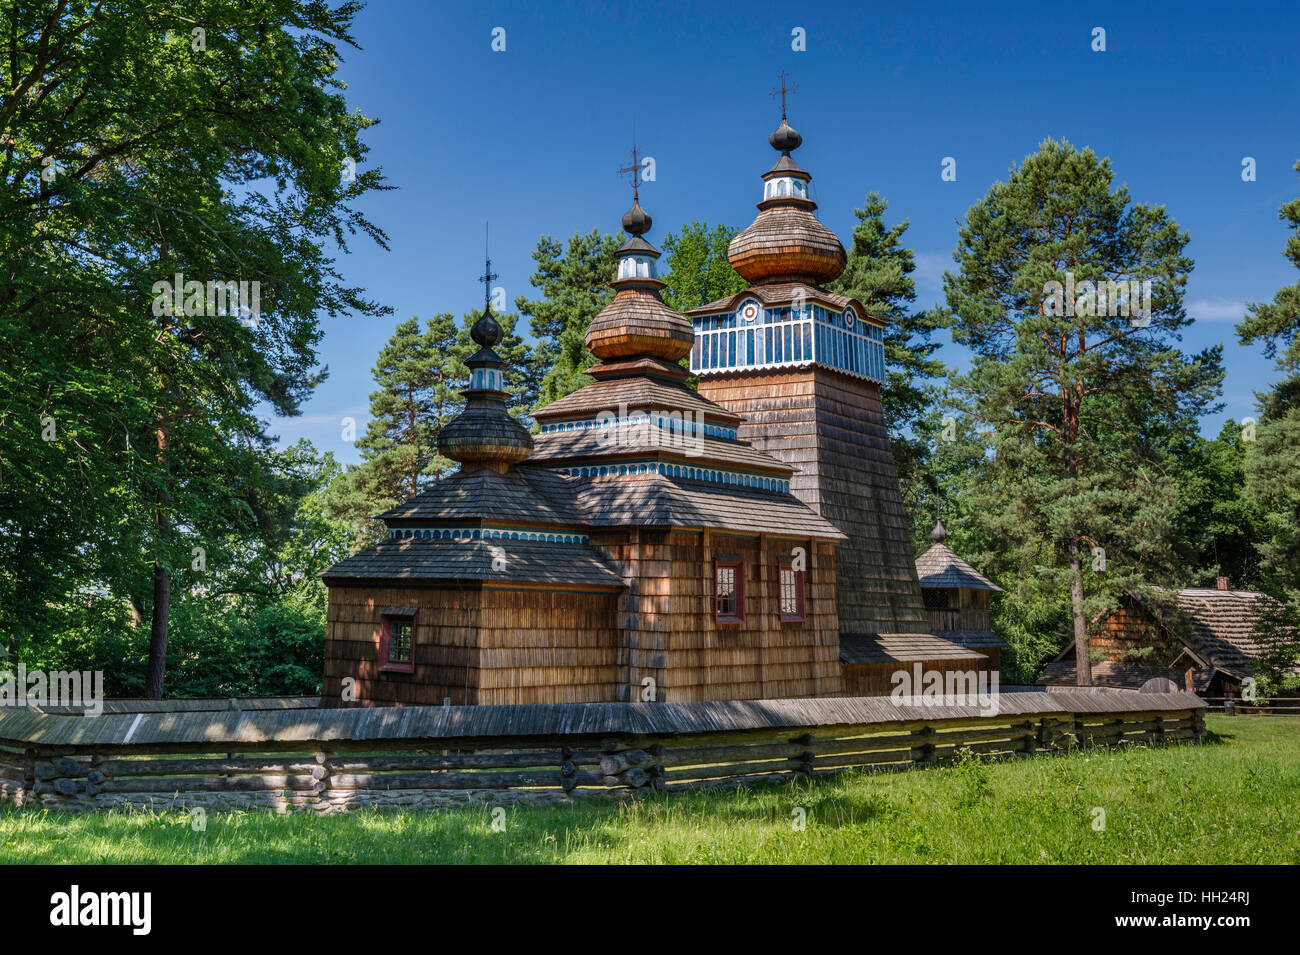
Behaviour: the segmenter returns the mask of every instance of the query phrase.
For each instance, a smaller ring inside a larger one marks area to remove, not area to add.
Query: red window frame
[[[745,567],[743,559],[717,559],[714,563],[714,590],[713,594],[715,621],[722,624],[743,624],[745,617],[744,599],[745,595]],[[722,582],[724,578],[724,571],[731,571],[730,577],[732,598],[730,602],[732,606],[729,611],[724,609],[724,598],[722,594]]]
[[[379,670],[383,672],[402,673],[413,673],[415,668],[414,655],[415,616],[384,615],[382,619],[378,655]],[[406,659],[394,659],[392,655],[394,626],[406,628],[408,632],[406,643]]]
[[[806,571],[794,569],[792,558],[779,558],[777,564],[777,590],[780,619],[784,622],[799,622],[806,619]],[[794,590],[790,595],[794,600],[793,609],[787,609],[787,579]]]

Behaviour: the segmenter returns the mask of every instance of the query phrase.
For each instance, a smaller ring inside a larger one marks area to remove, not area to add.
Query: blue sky
[[[460,314],[482,301],[483,223],[490,220],[493,264],[508,297],[531,293],[532,250],[543,233],[563,238],[595,228],[613,233],[630,199],[619,175],[633,137],[656,164],[657,180],[642,187],[643,203],[655,219],[652,242],[692,219],[743,227],[751,223],[772,152],[765,139],[780,119],[770,93],[783,66],[797,83],[789,118],[805,137],[797,159],[811,172],[820,218],[846,242],[865,194],[878,189],[890,203],[889,220],[910,219],[907,241],[917,254],[918,307],[937,303],[957,236],[956,220],[1048,136],[1105,154],[1136,201],[1163,206],[1191,236],[1188,311],[1197,321],[1184,340],[1186,350],[1226,344],[1225,414],[1204,421],[1205,433],[1254,411],[1253,394],[1275,376],[1259,348],[1238,347],[1232,330],[1245,302],[1266,300],[1298,275],[1280,253],[1288,234],[1276,209],[1300,191],[1292,165],[1300,155],[1300,103],[1295,45],[1300,9],[1293,1],[1226,7],[1197,2],[1146,4],[982,4],[698,3],[552,4],[541,10],[508,3],[440,4],[374,0],[355,23],[360,50],[347,50],[341,71],[350,105],[382,123],[368,132],[368,166],[379,165],[397,190],[368,198],[363,208],[392,238],[388,253],[359,237],[339,263],[346,279],[395,309],[392,318],[325,318],[321,359],[331,372],[298,418],[272,420],[271,431],[288,443],[303,435],[348,463],[359,459],[340,422],[351,415],[364,430],[374,358],[398,321],[443,311]],[[940,181],[941,161],[951,155],[957,161],[957,182]],[[1106,30],[1106,52],[1091,50],[1094,26]],[[1256,181],[1242,182],[1242,159],[1256,162]],[[805,30],[806,51],[790,48],[794,28]],[[505,29],[505,52],[490,49],[496,27]],[[942,357],[958,364],[963,351],[948,343]]]

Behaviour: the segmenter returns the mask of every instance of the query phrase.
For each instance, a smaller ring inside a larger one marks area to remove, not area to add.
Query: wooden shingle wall
[[[838,630],[834,586],[834,550],[828,543],[688,531],[641,532],[592,536],[592,544],[605,550],[627,574],[628,588],[619,616],[624,638],[620,661],[624,674],[622,699],[643,699],[644,679],[652,679],[655,702],[756,699],[839,695],[842,690],[838,659]],[[718,624],[713,617],[714,558],[738,558],[745,562],[745,621],[739,624]],[[807,561],[806,620],[784,623],[780,618],[776,573],[777,558],[790,555],[796,545],[804,548]]]
[[[903,505],[881,408],[878,385],[820,368],[808,368],[776,373],[728,375],[700,379],[699,394],[746,418],[737,437],[801,469],[791,480],[791,492],[849,536],[836,550],[840,628],[845,633],[889,633],[928,632],[929,626],[914,565],[909,524]]]
[[[330,589],[322,705],[440,704],[449,697],[453,704],[491,704],[597,702],[613,700],[617,681],[618,634],[614,623],[616,595],[610,593],[554,592],[538,589],[455,589],[335,586]],[[380,672],[377,661],[382,615],[389,606],[417,607],[414,635],[414,673]],[[355,679],[355,702],[341,700],[346,677]]]

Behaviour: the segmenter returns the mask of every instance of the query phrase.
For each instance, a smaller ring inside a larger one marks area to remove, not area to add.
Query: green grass
[[[187,813],[66,814],[30,808],[0,810],[0,863],[748,863],[1300,863],[1300,719],[1210,716],[1211,743],[992,761],[969,758],[957,765],[909,772],[820,779],[790,786],[557,807],[505,809],[505,831],[494,831],[489,808],[433,813],[360,812],[332,817],[278,816],[264,812],[209,813],[205,832],[193,832]],[[1096,807],[1105,810],[1105,831],[1093,829]],[[803,831],[794,827],[796,808],[807,814]]]

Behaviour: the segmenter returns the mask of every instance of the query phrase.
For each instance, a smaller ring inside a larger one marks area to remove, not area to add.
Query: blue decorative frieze
[[[403,527],[390,529],[390,539],[446,539],[467,542],[477,540],[519,540],[561,543],[588,543],[588,535],[571,532],[555,532],[503,527],[489,528],[443,527]]]
[[[659,461],[626,462],[555,469],[560,473],[580,477],[619,476],[646,474],[658,474],[666,476],[789,494],[789,481],[785,479],[738,471]]]
[[[779,368],[818,364],[855,376],[882,383],[885,379],[884,329],[861,319],[852,305],[839,312],[817,305],[766,308],[747,298],[736,312],[697,317],[693,321],[696,337],[691,356],[691,370],[697,374],[724,371]]]
[[[650,425],[667,430],[694,436],[702,433],[706,437],[735,441],[737,437],[737,429],[698,420],[696,413],[643,411],[617,415],[572,420],[541,425],[540,430],[542,434],[600,429],[621,428]]]

